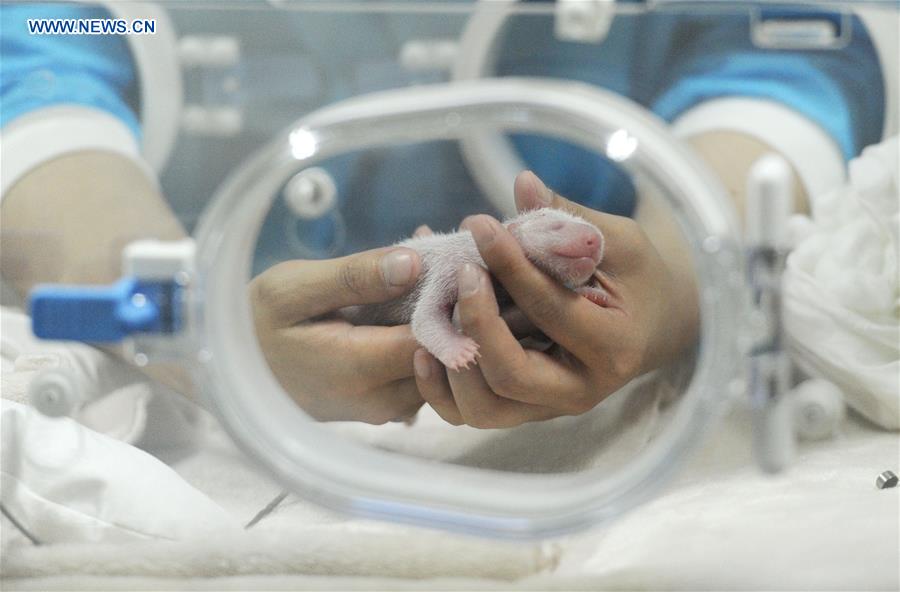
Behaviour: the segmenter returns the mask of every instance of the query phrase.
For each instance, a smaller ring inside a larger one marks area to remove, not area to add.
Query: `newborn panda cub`
[[[470,232],[461,230],[450,234],[434,234],[407,239],[395,245],[415,250],[421,256],[422,270],[416,285],[405,297],[387,303],[343,309],[344,317],[357,324],[382,325],[411,324],[412,332],[417,341],[449,369],[458,370],[477,360],[478,343],[463,334],[453,325],[452,317],[458,294],[457,273],[466,262],[486,267]],[[554,209],[538,209],[526,212],[505,221],[504,225],[519,243],[528,259],[544,272],[565,286],[599,304],[605,303],[606,293],[595,281],[595,274],[604,252],[604,237],[596,227],[579,217]],[[511,303],[511,299],[498,283],[494,282],[498,304]]]

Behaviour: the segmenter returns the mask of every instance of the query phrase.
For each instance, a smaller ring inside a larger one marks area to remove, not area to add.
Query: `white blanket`
[[[342,517],[292,497],[249,531],[234,527],[250,520],[280,489],[249,464],[208,417],[198,424],[205,437],[197,446],[154,450],[198,496],[171,510],[183,531],[202,524],[197,508],[222,510],[221,530],[200,540],[149,540],[128,543],[71,543],[34,547],[5,522],[2,566],[5,589],[149,589],[344,588],[398,588],[414,579],[414,588],[500,588],[515,580],[517,588],[821,589],[826,588],[889,589],[900,586],[900,489],[876,490],[874,480],[883,469],[897,470],[900,442],[897,434],[879,431],[855,417],[843,425],[837,439],[803,447],[796,466],[785,475],[771,479],[758,473],[750,459],[747,411],[739,404],[666,493],[607,527],[543,543],[499,543],[422,529]],[[546,470],[568,449],[583,463],[592,456],[560,443],[589,442],[607,427],[627,416],[636,428],[620,433],[619,450],[629,454],[655,432],[661,417],[658,397],[638,397],[639,405],[619,405],[619,411],[531,426],[505,433],[441,427],[426,414],[412,429],[401,425],[335,427],[353,437],[396,450],[411,440],[405,434],[431,434],[435,445],[445,450],[449,432],[460,442],[448,459],[495,467],[506,457],[513,468],[521,468],[528,457]],[[133,513],[140,516],[175,494],[174,489],[161,489],[132,497]],[[139,455],[148,456],[127,444],[109,440]]]
[[[867,148],[860,157],[850,163],[850,182],[814,199],[812,218],[797,220],[798,244],[788,259],[785,280],[785,320],[795,361],[807,372],[825,377],[843,388],[849,404],[872,421],[892,429],[900,429],[900,169],[900,147],[896,136],[880,144]]]

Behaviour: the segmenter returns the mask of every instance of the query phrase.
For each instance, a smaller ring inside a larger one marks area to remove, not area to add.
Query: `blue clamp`
[[[181,287],[172,281],[150,281],[127,277],[109,286],[99,286],[41,285],[32,290],[30,297],[30,309],[33,333],[39,338],[46,339],[109,343],[118,342],[135,333],[152,333],[157,334],[174,333],[181,328]]]

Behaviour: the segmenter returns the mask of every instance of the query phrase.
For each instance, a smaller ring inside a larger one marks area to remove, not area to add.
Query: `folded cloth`
[[[0,344],[2,395],[4,399],[24,404],[28,404],[28,385],[42,370],[59,368],[66,370],[83,390],[84,404],[75,411],[75,419],[93,430],[125,442],[134,443],[142,437],[146,427],[147,405],[157,388],[149,386],[147,378],[135,368],[100,350],[82,343],[38,340],[31,332],[31,319],[18,308],[3,306],[0,310],[0,323],[3,329]]]
[[[178,590],[469,589],[604,590],[608,589],[747,590],[897,589],[900,572],[897,490],[877,490],[875,475],[897,462],[899,435],[876,430],[852,416],[835,439],[802,444],[795,467],[777,478],[761,474],[752,462],[749,440],[751,411],[746,401],[726,417],[678,478],[655,500],[603,527],[549,542],[512,544],[330,514],[292,497],[250,530],[197,541],[147,541],[130,544],[21,546],[8,549],[2,561],[3,589],[61,590],[168,589]],[[221,435],[205,442],[216,445],[175,464],[182,477],[234,514],[247,519],[277,490],[277,484],[258,481],[257,469],[240,456]],[[384,431],[387,440],[396,440],[399,426],[381,426],[365,436],[376,443],[375,431]],[[522,451],[509,449],[504,454],[518,458]]]
[[[808,373],[831,380],[842,388],[851,407],[882,427],[900,430],[900,289],[898,285],[898,271],[900,181],[898,177],[898,137],[868,148],[850,164],[850,183],[813,199],[812,218],[797,220],[802,235],[788,260],[785,278],[785,323],[794,359]]]
[[[175,471],[158,459],[135,447],[94,431],[69,418],[47,418],[29,406],[3,399],[0,496],[6,516],[27,528],[28,536],[43,544],[72,542],[113,543],[159,539],[177,540],[202,538],[214,533],[225,533],[238,529],[239,523],[206,495],[187,484]],[[3,548],[6,553],[13,544],[27,542],[14,539],[15,529],[3,524]]]
[[[557,543],[507,543],[339,515],[292,496],[282,502],[271,514],[248,530],[225,528],[233,524],[246,525],[282,488],[235,448],[217,424],[204,422],[207,433],[197,451],[167,456],[179,479],[156,466],[156,459],[131,446],[97,434],[69,419],[49,420],[23,405],[5,401],[9,415],[3,426],[4,438],[29,437],[22,446],[3,445],[3,468],[16,471],[14,480],[4,476],[3,500],[17,519],[48,545],[34,546],[24,541],[5,545],[1,574],[4,579],[67,576],[219,577],[261,574],[304,574],[416,578],[464,576],[511,580],[554,569],[562,550]],[[667,395],[677,391],[668,378],[651,376],[636,382],[630,393],[619,393],[589,414],[503,431],[485,431],[451,426],[426,409],[414,426],[345,424],[333,426],[348,437],[391,450],[476,466],[536,472],[577,470],[590,466],[614,469],[629,461],[658,433],[661,417],[671,411]],[[48,470],[23,472],[16,467],[31,449],[41,458],[59,461]],[[25,489],[39,491],[50,502],[39,508],[22,502]],[[124,532],[97,530],[125,520],[141,524]],[[61,441],[69,430],[85,441],[74,446]],[[38,429],[21,430],[18,419],[36,423]],[[225,510],[227,520],[213,516],[212,506]],[[151,401],[147,433],[153,432],[153,405]],[[134,497],[129,507],[123,507],[124,493]],[[71,478],[94,488],[75,487]],[[100,527],[91,517],[104,513]],[[65,461],[67,470],[52,471]],[[35,445],[35,441],[46,443],[48,450]],[[4,533],[14,531],[5,523]]]

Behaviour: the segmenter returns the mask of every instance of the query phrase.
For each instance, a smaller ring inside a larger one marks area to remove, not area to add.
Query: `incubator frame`
[[[451,74],[452,80],[474,80],[493,76],[496,46],[507,20],[512,16],[533,13],[547,13],[555,11],[553,7],[527,8],[522,0],[478,0],[461,36],[458,53]],[[515,213],[512,185],[515,175],[525,167],[509,140],[495,131],[473,130],[460,139],[460,149],[467,166],[479,187],[497,210],[508,216]],[[846,0],[808,0],[798,5],[840,10],[841,23],[840,34],[834,45],[818,48],[824,51],[849,43],[849,22],[851,14],[855,13],[869,29],[882,31],[875,42],[876,50],[882,63],[885,80],[885,105],[896,105],[898,93],[898,44],[896,36],[890,34],[892,26],[895,33],[900,21],[885,16],[879,11],[890,6],[890,0],[864,0],[851,3]],[[689,6],[695,5],[705,10],[714,9],[736,13],[749,10],[753,22],[760,22],[761,8],[767,3],[729,2],[727,7],[720,0],[656,0],[641,6],[599,0],[598,4],[610,6],[589,18],[613,20],[617,15],[656,10],[687,10]],[[885,138],[896,132],[898,124],[897,110],[886,109],[883,134]],[[756,31],[750,30],[747,35],[757,35]],[[773,0],[769,4],[776,6],[780,2]],[[557,30],[561,28],[557,12]],[[603,28],[609,30],[608,21]]]
[[[381,92],[344,101],[309,115],[255,154],[225,182],[198,226],[196,269],[189,306],[193,333],[198,340],[198,380],[210,405],[239,446],[289,488],[325,506],[354,514],[499,537],[520,538],[549,536],[601,523],[650,497],[707,430],[728,397],[745,392],[742,370],[745,328],[734,321],[745,318],[747,296],[735,217],[720,185],[689,148],[668,133],[663,123],[630,101],[603,90],[572,82],[508,78],[500,80],[463,82]],[[341,152],[401,142],[456,140],[483,128],[552,135],[616,158],[626,170],[643,175],[654,185],[668,189],[662,195],[688,238],[698,276],[702,316],[701,339],[695,371],[669,426],[630,465],[609,477],[590,470],[575,474],[525,475],[448,465],[381,452],[348,442],[304,413],[281,388],[257,345],[246,287],[259,225],[283,184],[297,172]],[[624,134],[635,147],[626,155],[609,153],[611,137]]]

